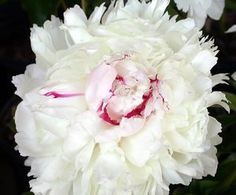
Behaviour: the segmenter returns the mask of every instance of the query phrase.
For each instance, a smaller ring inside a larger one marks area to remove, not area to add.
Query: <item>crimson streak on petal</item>
[[[105,121],[113,125],[119,125],[121,121],[122,118],[129,118],[127,119],[134,117],[145,117],[144,115],[144,111],[149,101],[153,98],[159,98],[155,95],[153,94],[158,93],[158,85],[159,79],[158,81],[157,77],[154,79],[149,79],[150,83],[150,87],[148,91],[143,94],[142,99],[143,100],[141,104],[137,105],[136,107],[126,114],[125,115],[121,115],[119,119],[117,120],[112,119],[107,110],[107,107],[111,98],[116,95],[114,93],[114,92],[119,85],[126,85],[125,82],[124,78],[118,75],[114,81],[113,84],[112,89],[110,89],[110,92],[113,94],[107,99],[102,101],[97,111],[99,115],[99,117],[103,119]],[[155,108],[152,109],[155,110]]]
[[[83,93],[60,93],[55,91],[51,91],[44,94],[46,96],[50,96],[54,98],[66,98],[78,96],[82,96],[85,94]]]

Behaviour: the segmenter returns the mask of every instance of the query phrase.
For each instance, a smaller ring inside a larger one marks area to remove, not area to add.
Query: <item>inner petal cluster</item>
[[[95,108],[97,113],[101,119],[110,124],[115,125],[119,125],[122,119],[139,118],[146,118],[156,111],[156,105],[160,98],[158,91],[158,85],[159,81],[156,74],[148,74],[147,71],[138,66],[138,64],[129,59],[125,57],[117,60],[113,60],[109,63],[104,63],[99,66],[91,75],[93,82],[97,75],[111,77],[106,79],[102,78],[107,82],[103,84],[106,85],[105,90],[103,89],[102,80],[101,85],[97,86],[95,93],[93,98],[88,98],[88,100],[96,99],[97,105]],[[103,91],[103,94],[101,95],[100,91]],[[95,89],[95,87],[87,87]],[[96,96],[96,90],[98,95]]]

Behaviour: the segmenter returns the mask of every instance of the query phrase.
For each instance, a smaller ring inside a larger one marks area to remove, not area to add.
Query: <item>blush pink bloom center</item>
[[[114,57],[108,61],[103,61],[98,67],[94,69],[90,76],[85,94],[89,107],[95,111],[96,111],[100,118],[106,122],[113,125],[119,125],[122,119],[138,118],[145,119],[149,116],[156,111],[156,105],[160,99],[162,101],[161,96],[158,91],[158,85],[159,81],[156,74],[152,74],[143,68],[139,64],[132,61],[128,55],[124,55],[123,57],[118,58]]]

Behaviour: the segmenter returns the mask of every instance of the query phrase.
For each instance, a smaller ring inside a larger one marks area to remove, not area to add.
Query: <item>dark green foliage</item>
[[[20,195],[35,195],[31,192],[26,192],[22,194]]]
[[[60,17],[62,16],[62,14],[67,8],[72,7],[76,4],[79,4],[83,9],[86,13],[88,17],[89,16],[93,10],[95,6],[97,6],[104,2],[104,0],[42,0],[38,1],[26,0],[22,0],[22,4],[24,8],[27,12],[32,23],[35,23],[41,26],[46,20],[50,18],[51,15],[54,15]]]
[[[35,23],[39,25],[42,25],[46,19],[47,20],[50,16],[51,15],[56,15],[57,10],[61,1],[57,0],[42,0],[38,1],[26,0],[22,0],[22,5],[29,15],[30,19],[31,19],[32,23]]]

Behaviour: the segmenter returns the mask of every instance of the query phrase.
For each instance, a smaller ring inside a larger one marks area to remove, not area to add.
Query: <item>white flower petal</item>
[[[222,128],[221,124],[215,119],[213,117],[209,117],[208,128],[208,137],[212,139],[212,143],[213,145],[217,145],[221,143],[222,139],[222,138],[218,136],[218,133],[220,133]]]
[[[39,27],[35,24],[31,30],[31,43],[32,49],[36,55],[36,61],[40,64],[41,64],[42,68],[47,68],[49,67],[56,62],[56,53],[57,51],[66,49],[69,47],[68,42],[66,39],[66,36],[63,30],[60,29],[61,24],[62,25],[61,21],[57,18],[53,16],[52,16],[50,21],[46,21],[44,25],[44,28]],[[42,60],[44,63],[40,63]]]
[[[158,118],[154,117],[153,119],[149,119],[148,123],[146,125],[145,131],[143,130],[140,132],[127,138],[124,138],[121,143],[121,147],[122,147],[126,154],[127,159],[136,166],[141,167],[145,165],[145,164],[155,152],[157,152],[160,146],[160,143],[158,143],[158,139],[160,132],[159,133],[161,127],[159,125]],[[154,122],[155,124],[154,128],[153,126]]]
[[[229,76],[228,78],[227,74],[225,74],[221,73],[223,74],[217,74],[212,76],[211,78],[213,83],[212,82],[212,87],[215,86],[219,84],[227,84],[227,82],[225,81],[229,80]]]
[[[37,153],[40,152],[41,147],[39,145],[35,140],[37,140],[37,136],[35,131],[36,125],[32,117],[30,110],[24,105],[23,104],[25,103],[20,103],[17,108],[15,116],[15,121],[17,128],[18,133],[15,135],[15,139],[18,144],[21,148],[21,155],[26,156],[26,155],[33,156]]]
[[[224,93],[215,91],[216,92],[212,92],[208,97],[207,101],[208,101],[207,105],[210,106],[217,104],[221,106],[228,112],[230,112],[230,109],[227,103],[228,99],[227,101],[225,94]]]
[[[230,27],[225,33],[231,33],[236,32],[236,25],[234,25]]]
[[[88,104],[92,106],[90,107],[96,111],[99,107],[102,102],[102,99],[105,98],[109,97],[110,93],[109,90],[111,89],[112,85],[112,83],[116,77],[117,73],[115,69],[112,67],[108,65],[101,65],[94,71],[90,77],[88,82],[88,86],[86,92],[86,100],[90,103]]]
[[[182,0],[174,0],[179,10],[183,10],[183,12],[188,12],[188,16],[194,19],[195,23],[197,27],[201,28],[204,26],[207,16],[209,16],[214,19],[217,20],[219,20],[223,12],[224,7],[225,5],[225,1],[223,0],[203,0],[205,1],[199,0],[190,1]]]
[[[64,21],[65,25],[71,26],[74,27],[86,27],[87,19],[87,18],[83,10],[77,5],[75,5],[74,8],[71,8],[67,10],[64,14]]]
[[[219,20],[223,12],[225,5],[225,0],[213,0],[211,3],[210,7],[207,10],[208,15],[213,19],[218,20]]]
[[[201,72],[208,75],[209,74],[211,69],[217,62],[217,58],[211,54],[212,53],[206,50],[204,51],[202,51],[196,55],[196,56],[193,60],[192,62],[193,66]]]
[[[236,82],[236,72],[234,72],[231,76],[233,80],[235,80]]]
[[[102,15],[103,15],[106,9],[107,8],[103,5],[106,3],[101,4],[99,7],[95,7],[95,8],[93,12],[90,16],[88,21],[91,25],[98,24],[101,22]]]
[[[39,66],[35,66],[33,63],[32,65],[28,65],[24,74],[13,76],[12,81],[12,83],[16,86],[17,90],[16,90],[15,94],[23,98],[25,94],[41,84],[45,79],[45,73]]]

